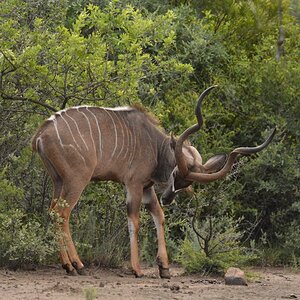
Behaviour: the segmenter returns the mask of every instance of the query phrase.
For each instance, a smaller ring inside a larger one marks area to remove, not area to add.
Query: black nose
[[[162,195],[160,199],[160,200],[163,205],[167,205],[171,203],[174,199],[176,194],[172,192],[173,193],[169,193],[166,195]]]

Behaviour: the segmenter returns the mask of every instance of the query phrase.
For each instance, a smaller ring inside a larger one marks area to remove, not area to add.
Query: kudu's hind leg
[[[164,230],[164,223],[165,219],[164,217],[164,213],[160,205],[153,187],[152,187],[144,191],[143,201],[146,207],[152,215],[155,225],[157,233],[158,245],[158,250],[156,260],[159,267],[159,273],[161,278],[169,279],[170,277],[168,257],[167,255]]]
[[[40,152],[40,155],[47,170],[52,180],[53,184],[53,195],[49,209],[49,211],[50,213],[61,196],[62,189],[63,183],[62,178],[61,178],[53,165],[46,155],[42,152]]]
[[[78,201],[81,194],[85,186],[80,187],[64,183],[61,195],[60,200],[56,202],[52,210],[58,214],[59,220],[55,220],[60,230],[61,237],[59,238],[60,242],[60,257],[62,264],[63,268],[71,275],[75,275],[77,270],[77,274],[84,275],[84,266],[79,257],[72,239],[69,224],[70,215],[72,210]]]
[[[130,239],[131,259],[131,263],[132,269],[136,277],[142,277],[143,275],[140,266],[139,258],[138,243],[139,219],[140,209],[143,192],[142,186],[138,185],[127,186],[127,207],[128,223],[128,227]]]
[[[61,179],[59,178],[55,178],[57,179],[53,179],[53,185],[54,189],[53,191],[53,195],[49,209],[49,212],[51,212],[59,199],[60,199],[61,195],[62,189],[63,184]]]

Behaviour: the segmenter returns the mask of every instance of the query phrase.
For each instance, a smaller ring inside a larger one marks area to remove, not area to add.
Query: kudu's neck
[[[153,175],[153,179],[158,182],[166,182],[169,178],[172,172],[176,165],[176,163],[174,151],[171,146],[171,139],[168,135],[163,134],[159,137],[157,145],[158,157],[157,166],[154,174]]]

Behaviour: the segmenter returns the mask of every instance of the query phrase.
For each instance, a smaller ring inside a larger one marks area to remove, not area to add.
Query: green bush
[[[103,183],[92,184],[87,187],[72,214],[70,222],[72,227],[73,239],[81,259],[87,264],[93,263],[105,266],[115,267],[120,265],[129,256],[129,241],[127,225],[126,204],[124,190],[116,183],[103,182]]]
[[[58,251],[55,235],[52,227],[50,226],[47,230],[37,221],[32,219],[28,219],[25,214],[18,210],[3,213],[0,213],[0,227],[1,231],[0,242],[0,264],[9,266],[14,268],[23,267],[27,265],[35,265],[44,263]]]
[[[189,230],[187,235],[180,248],[180,253],[177,259],[185,268],[187,272],[193,273],[198,272],[204,274],[222,274],[225,269],[234,266],[242,266],[256,258],[254,252],[242,246],[240,240],[242,234],[238,229],[238,222],[229,217],[225,216],[207,220],[201,223],[203,227],[200,232],[195,233]]]
[[[257,222],[257,225],[252,232],[251,239],[254,239],[263,252],[271,252],[266,247],[275,249],[277,253],[272,259],[273,263],[282,264],[289,264],[294,261],[294,257],[300,257],[299,237],[300,227],[300,201],[299,184],[300,174],[298,164],[297,150],[289,146],[287,137],[282,132],[278,132],[279,141],[270,145],[267,150],[261,153],[257,158],[253,159],[246,164],[240,180],[243,182],[243,187],[239,194],[235,195],[235,200],[239,207],[238,215],[243,215],[251,223]],[[262,254],[267,260],[269,255]],[[258,215],[259,219],[255,221]]]
[[[207,185],[203,188],[195,192],[191,205],[189,216],[190,223],[186,230],[186,237],[180,248],[180,253],[177,259],[185,267],[188,272],[200,272],[205,274],[212,273],[221,273],[230,266],[239,266],[244,264],[255,258],[253,250],[246,247],[242,244],[242,240],[246,233],[241,227],[244,221],[243,217],[235,217],[235,210],[236,208],[232,200],[232,196],[241,190],[241,185],[235,180],[239,174],[239,170],[243,165],[243,160],[241,163],[237,164],[233,172],[224,180]]]

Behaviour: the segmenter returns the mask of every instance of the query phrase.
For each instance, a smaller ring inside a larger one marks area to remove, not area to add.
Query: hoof
[[[73,276],[77,275],[77,274],[76,270],[69,265],[67,264],[63,265],[62,266],[62,267],[65,271],[66,269],[67,274]]]
[[[76,276],[77,274],[76,270],[73,268],[71,270],[71,266],[70,266],[67,264],[63,265],[62,264],[62,268],[65,270],[66,270],[67,275],[72,276]]]
[[[167,268],[159,267],[159,272],[160,278],[165,279],[170,279],[171,277],[170,273],[169,268]]]
[[[89,274],[87,272],[84,266],[83,268],[79,269],[76,270],[78,274],[84,276]]]
[[[87,273],[84,267],[80,268],[78,266],[77,262],[72,262],[72,265],[76,270],[79,275],[87,275]]]
[[[159,272],[160,278],[165,279],[169,279],[171,278],[169,268],[167,268],[163,267],[163,263],[161,257],[159,256],[157,256],[156,261],[159,268]]]
[[[143,278],[144,276],[145,275],[141,272],[137,272],[133,271],[134,274],[136,278]]]
[[[70,271],[67,271],[67,275],[70,276],[77,276],[77,271],[74,269]]]

